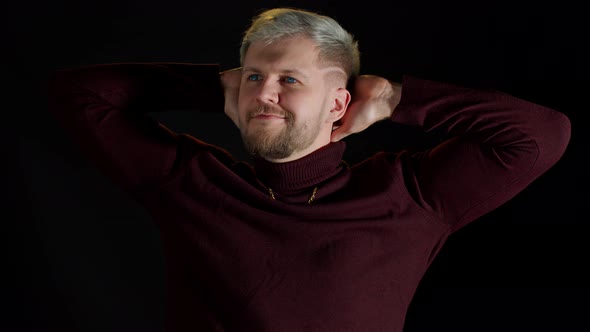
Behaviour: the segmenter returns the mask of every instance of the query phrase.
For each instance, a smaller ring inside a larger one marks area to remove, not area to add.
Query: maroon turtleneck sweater
[[[129,63],[96,65],[53,72],[50,82],[50,110],[101,170],[143,205],[160,229],[165,256],[167,288],[166,331],[214,331],[299,332],[303,331],[364,332],[402,331],[407,310],[417,285],[450,233],[508,201],[558,161],[570,140],[570,121],[562,113],[495,91],[481,91],[404,76],[402,100],[390,119],[403,125],[418,126],[426,132],[437,128],[449,136],[442,144],[422,152],[381,153],[349,168],[340,163],[346,143],[332,143],[296,161],[275,164],[259,159],[252,166],[232,159],[225,151],[184,134],[175,134],[145,115],[149,112],[178,109],[223,112],[223,95],[216,66],[175,63]],[[316,185],[318,191],[311,206],[305,205]],[[268,186],[273,189],[277,200],[269,198]]]

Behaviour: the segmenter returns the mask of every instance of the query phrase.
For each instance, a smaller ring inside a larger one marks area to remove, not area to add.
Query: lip
[[[285,119],[285,117],[277,115],[267,114],[261,114],[254,117],[252,118],[257,119]]]

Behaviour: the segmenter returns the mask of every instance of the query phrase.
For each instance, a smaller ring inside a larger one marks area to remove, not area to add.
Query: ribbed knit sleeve
[[[407,158],[404,178],[409,191],[417,203],[456,229],[501,205],[521,191],[558,161],[565,151],[570,139],[571,123],[563,113],[496,91],[478,90],[406,76],[402,80],[403,91],[400,103],[392,115],[393,122],[421,128],[425,131],[439,130],[445,137],[441,144],[426,151],[415,153]]]
[[[49,108],[60,124],[71,136],[80,147],[83,153],[102,171],[125,190],[133,192],[139,188],[156,183],[168,175],[179,159],[179,137],[161,124],[149,117],[146,113],[178,109],[186,110],[223,112],[223,94],[217,65],[202,65],[182,63],[112,63],[57,70],[50,73],[49,82]]]

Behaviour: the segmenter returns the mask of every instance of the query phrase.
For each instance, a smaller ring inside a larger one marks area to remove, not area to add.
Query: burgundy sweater
[[[450,234],[512,198],[559,160],[570,139],[570,120],[562,113],[495,91],[482,91],[404,76],[402,100],[390,119],[397,123],[446,133],[444,143],[422,152],[380,153],[349,168],[341,162],[346,143],[332,143],[296,161],[274,164],[258,158],[252,165],[235,161],[226,151],[185,134],[173,133],[145,113],[177,109],[223,112],[223,95],[217,66],[177,63],[117,63],[53,71],[50,81],[50,109],[98,168],[144,206],[160,230],[166,265],[166,328],[167,332],[194,331],[369,332],[402,331],[406,312],[420,280]],[[315,186],[319,187],[312,205],[306,204]],[[273,189],[276,200],[269,198],[268,186]]]

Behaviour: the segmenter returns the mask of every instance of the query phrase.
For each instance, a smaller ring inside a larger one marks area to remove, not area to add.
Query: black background
[[[219,63],[224,70],[238,66],[239,41],[252,16],[262,9],[280,6],[302,7],[334,17],[360,41],[363,74],[377,74],[398,81],[402,73],[471,86],[493,88],[559,110],[572,120],[572,139],[564,156],[553,168],[509,202],[452,236],[422,281],[408,314],[405,331],[589,331],[588,242],[586,161],[582,160],[587,135],[583,115],[587,110],[588,73],[586,69],[588,29],[582,8],[569,2],[397,1],[242,1],[234,4],[227,1],[62,1],[10,4],[2,10],[4,94],[2,130],[3,224],[4,266],[9,277],[3,297],[9,331],[161,331],[163,320],[163,261],[157,231],[146,212],[82,158],[76,145],[59,127],[46,110],[46,75],[52,69],[96,63],[157,61]],[[186,132],[230,150],[239,159],[245,158],[237,131],[223,114],[170,114],[159,118],[172,129]],[[360,134],[348,138],[347,160],[355,162],[379,149],[395,149],[404,144],[421,144],[421,136],[382,122]]]

